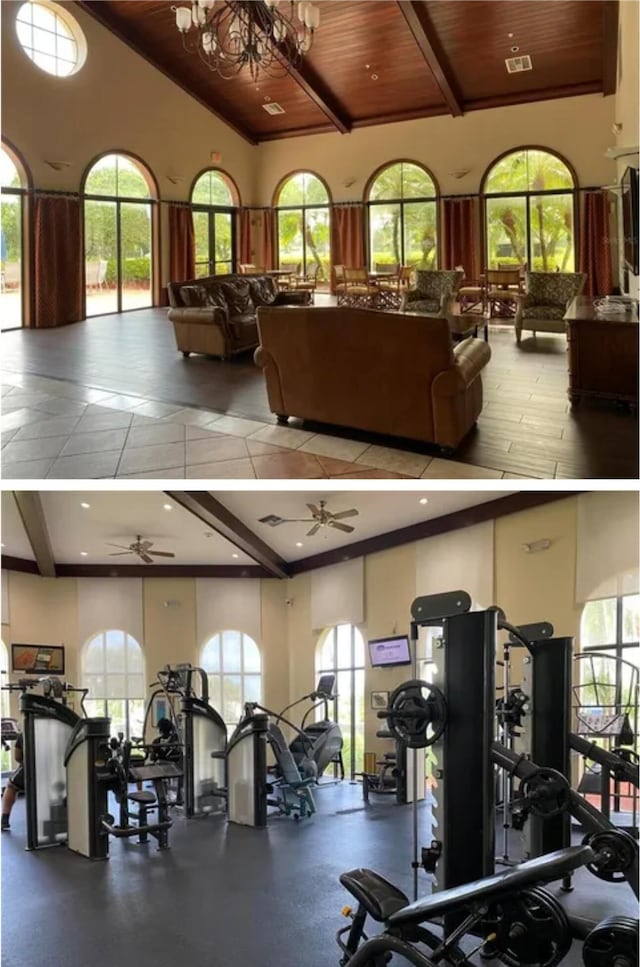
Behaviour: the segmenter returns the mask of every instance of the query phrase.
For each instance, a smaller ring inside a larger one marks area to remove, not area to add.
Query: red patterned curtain
[[[78,197],[54,196],[36,196],[34,204],[34,328],[55,327],[78,321],[83,318],[81,210]]]
[[[350,268],[363,268],[366,262],[363,226],[364,218],[364,206],[360,204],[331,206],[331,257],[332,265],[343,265]],[[335,279],[332,272],[331,285],[331,291],[335,292]]]
[[[466,280],[477,279],[480,269],[479,244],[479,202],[477,198],[444,198],[442,207],[444,240],[442,249],[444,269],[454,269],[458,264],[464,267]]]
[[[579,270],[587,275],[583,294],[590,296],[599,296],[611,294],[613,277],[611,259],[611,247],[609,237],[609,203],[606,190],[582,193],[579,243],[580,261]]]
[[[252,260],[251,233],[251,218],[252,214],[249,209],[244,208],[238,210],[236,214],[236,257],[238,264],[251,264]]]
[[[188,207],[177,205],[169,205],[170,276],[170,282],[182,282],[195,277],[195,239],[192,212]]]
[[[277,241],[276,212],[272,209],[265,209],[262,213],[262,264],[265,269],[273,269],[276,267],[277,253]]]

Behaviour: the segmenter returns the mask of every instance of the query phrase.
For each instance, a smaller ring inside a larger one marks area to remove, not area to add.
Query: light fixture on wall
[[[166,177],[168,181],[174,185],[177,185],[182,183],[186,180],[184,176],[176,175],[167,175]]]
[[[61,171],[71,166],[71,161],[66,161],[46,160],[45,158],[44,163],[46,164],[51,168],[56,171]]]
[[[541,539],[536,541],[522,543],[522,549],[527,553],[534,553],[548,550],[552,546],[552,541],[549,539]]]
[[[285,76],[290,67],[297,67],[306,53],[310,50],[320,19],[319,6],[310,2],[290,3],[286,13],[272,0],[251,0],[245,3],[232,0],[194,0],[191,6],[172,6],[185,50],[198,54],[203,62],[214,72],[227,79],[247,68],[254,83],[262,73],[270,77]]]

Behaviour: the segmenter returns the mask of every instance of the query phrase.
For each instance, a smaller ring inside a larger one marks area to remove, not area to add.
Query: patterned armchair
[[[564,333],[566,329],[564,318],[570,302],[582,292],[587,276],[583,273],[533,272],[526,275],[526,292],[516,296],[517,306],[514,326],[517,343],[520,344],[523,329],[533,331],[534,335],[537,331],[559,333]]]
[[[416,287],[404,293],[399,311],[427,315],[442,318],[447,318],[451,312],[464,272],[457,270],[436,270],[432,271],[416,270]]]

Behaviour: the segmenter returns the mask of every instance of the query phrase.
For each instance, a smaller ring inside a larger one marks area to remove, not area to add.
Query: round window
[[[16,19],[16,26],[18,39],[27,56],[42,70],[59,77],[69,76],[80,70],[86,60],[86,43],[84,35],[80,27],[71,15],[56,4],[47,2],[34,2],[28,1],[20,6]]]

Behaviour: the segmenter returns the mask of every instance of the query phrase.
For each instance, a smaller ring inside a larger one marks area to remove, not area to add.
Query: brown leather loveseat
[[[187,357],[193,352],[227,358],[234,354],[255,348],[258,343],[256,320],[256,308],[260,306],[295,304],[302,305],[309,301],[309,292],[279,292],[275,279],[267,275],[226,275],[194,279],[179,283],[168,283],[168,293],[170,305],[168,316],[173,325],[178,349]]]
[[[257,315],[260,344],[254,355],[255,363],[264,370],[270,408],[284,423],[290,416],[438,444],[444,451],[452,451],[470,430],[483,409],[481,372],[492,354],[486,342],[471,337],[454,346],[446,319],[365,309],[259,307]]]

